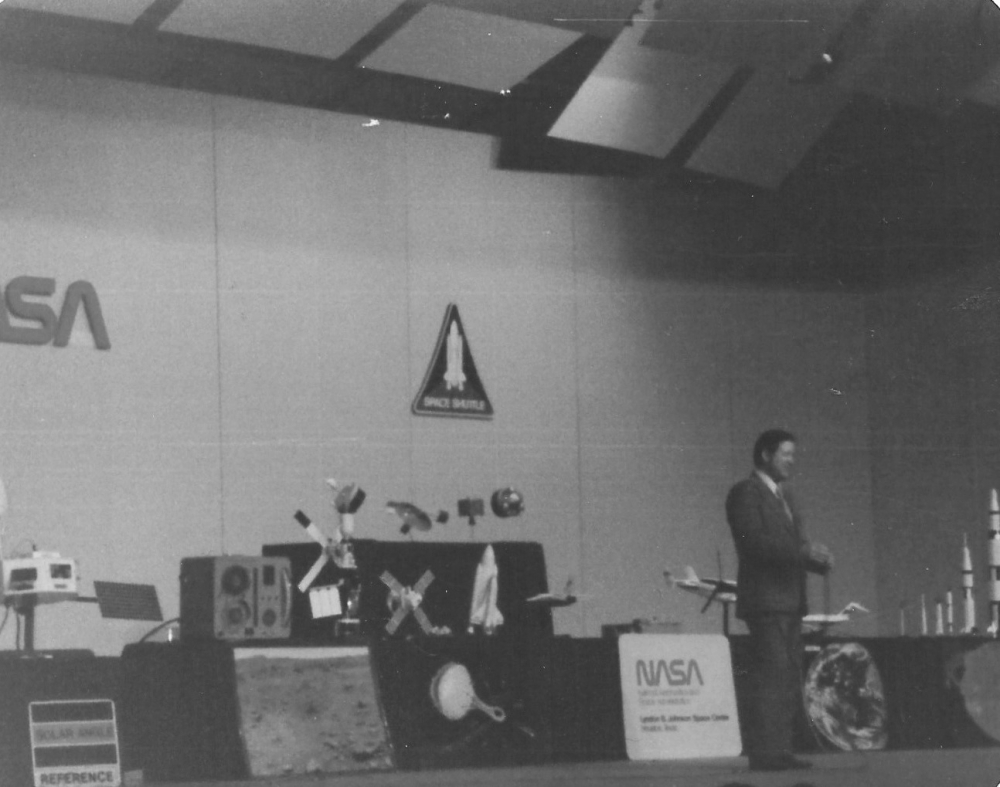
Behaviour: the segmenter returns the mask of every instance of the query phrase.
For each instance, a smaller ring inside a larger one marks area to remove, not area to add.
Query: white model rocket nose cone
[[[998,493],[996,488],[992,488],[990,496],[990,512],[994,513],[1000,510],[1000,502],[998,502]]]

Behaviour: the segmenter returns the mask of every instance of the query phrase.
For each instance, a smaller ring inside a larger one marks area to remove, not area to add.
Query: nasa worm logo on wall
[[[492,418],[493,409],[480,380],[456,305],[450,303],[446,309],[445,316],[430,365],[412,406],[413,414],[486,419]]]
[[[91,283],[77,280],[68,286],[58,315],[46,301],[56,292],[56,281],[51,278],[20,276],[9,281],[0,300],[0,342],[27,345],[45,345],[51,343],[57,347],[65,347],[70,343],[78,311],[83,307],[96,349],[109,350],[111,346],[97,293]],[[11,317],[21,320],[21,324],[11,323]]]

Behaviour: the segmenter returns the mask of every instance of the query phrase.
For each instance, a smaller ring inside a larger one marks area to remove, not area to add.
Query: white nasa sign
[[[627,634],[618,638],[626,746],[629,758],[635,760],[708,758],[740,756],[742,749],[728,640],[722,635]]]

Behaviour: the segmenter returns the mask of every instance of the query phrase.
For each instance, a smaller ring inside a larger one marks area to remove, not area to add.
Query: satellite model
[[[401,521],[400,532],[406,535],[415,530],[426,532],[430,530],[433,524],[428,514],[412,503],[397,501],[387,501],[386,510],[397,515]],[[441,510],[435,519],[439,524],[448,521],[448,512]]]
[[[327,537],[301,509],[294,514],[294,518],[321,548],[319,556],[297,585],[298,591],[308,594],[313,618],[341,616],[345,612],[341,597],[341,586],[345,583],[343,579],[333,585],[312,587],[322,569],[331,561],[341,569],[352,573],[357,568],[351,543],[355,529],[354,515],[360,508],[367,495],[355,482],[341,486],[332,477],[325,482],[334,494],[334,506],[339,518],[339,526],[334,538]],[[340,623],[355,622],[359,585],[355,577],[347,591],[347,615]]]
[[[3,567],[2,574],[3,583],[0,594],[4,604],[19,610],[41,604],[76,599],[78,595],[77,581],[78,569],[75,560],[61,558],[57,552],[41,552],[33,550],[31,555],[4,559],[0,551],[0,561]],[[6,517],[8,506],[6,488],[0,478],[0,520]],[[2,549],[2,539],[0,539],[0,550]],[[0,525],[0,534],[4,529]]]
[[[3,558],[2,546],[3,522],[9,507],[5,485],[0,478],[0,565],[2,569],[2,586],[0,590],[0,599],[5,607],[13,610],[24,618],[24,651],[34,651],[35,614],[36,606],[66,601],[97,603],[103,618],[135,620],[163,621],[154,585],[94,581],[95,598],[79,596],[79,571],[76,559],[62,558],[59,553],[33,550],[30,555]]]

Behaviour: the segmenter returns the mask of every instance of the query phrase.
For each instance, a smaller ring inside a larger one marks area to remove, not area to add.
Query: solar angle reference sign
[[[480,380],[456,305],[448,304],[431,363],[412,406],[413,414],[484,419],[492,418],[493,408]]]
[[[118,739],[114,704],[111,700],[90,699],[86,700],[30,702],[29,707],[29,718],[35,787],[53,787],[67,785],[99,785],[103,787],[119,787],[121,780]]]

